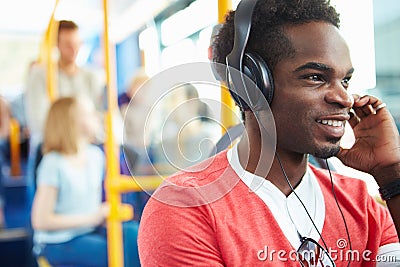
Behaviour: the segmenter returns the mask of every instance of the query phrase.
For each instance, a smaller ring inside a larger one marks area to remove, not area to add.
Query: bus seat
[[[58,266],[50,265],[50,264],[47,259],[43,256],[39,256],[37,259],[38,267],[77,267],[79,266],[63,265],[56,265]]]
[[[245,128],[244,124],[240,123],[228,129],[224,135],[218,141],[213,149],[210,154],[210,157],[215,155],[226,149],[237,139],[242,136],[243,133]]]
[[[126,162],[120,162],[122,174],[124,174],[128,175],[134,172],[136,166],[139,160],[139,154],[135,148],[131,145],[127,144],[123,144],[121,147],[123,152],[123,155],[120,156],[122,156],[121,161],[123,160]],[[129,170],[125,170],[124,165],[125,165],[125,163]]]
[[[42,256],[39,256],[37,259],[38,266],[41,267],[52,267],[48,262],[46,258]]]
[[[30,263],[33,259],[31,251],[31,234],[27,229],[23,228],[5,228],[0,230],[0,260],[1,266],[25,266]]]

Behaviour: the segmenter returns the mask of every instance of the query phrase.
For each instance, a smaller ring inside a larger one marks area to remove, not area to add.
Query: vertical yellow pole
[[[56,66],[53,57],[53,52],[55,47],[57,43],[58,29],[58,22],[54,18],[55,12],[59,2],[59,0],[56,0],[55,4],[49,23],[45,36],[42,48],[40,60],[39,61],[43,60],[43,53],[45,54],[44,58],[46,63],[47,71],[46,81],[47,83],[47,91],[50,102],[53,102],[57,98],[56,89]]]
[[[9,131],[10,131],[9,135],[10,145],[11,169],[11,176],[19,176],[21,175],[20,154],[20,127],[18,121],[14,119],[10,119],[10,127]]]
[[[221,122],[223,127],[222,132],[224,133],[226,129],[230,128],[236,124],[235,120],[234,111],[235,106],[232,98],[225,84],[221,84]],[[225,16],[228,11],[232,9],[232,0],[218,0],[218,23],[223,23],[225,20]]]
[[[108,24],[108,0],[103,0],[104,22],[104,54],[107,89],[107,100],[108,108],[105,121],[106,133],[105,149],[106,155],[106,197],[110,207],[110,214],[107,220],[107,235],[108,249],[109,267],[123,267],[123,252],[122,227],[118,212],[118,207],[120,206],[121,200],[119,192],[113,185],[117,183],[120,175],[118,155],[119,155],[118,149],[115,143],[113,132],[112,119],[112,113],[116,108],[116,91],[113,86],[112,77]]]
[[[58,22],[54,20],[54,18],[52,15],[50,22],[47,35],[47,70],[47,89],[48,95],[50,102],[55,102],[53,101],[57,98],[56,91],[56,66],[53,57],[53,52],[56,45],[57,40],[58,28]]]

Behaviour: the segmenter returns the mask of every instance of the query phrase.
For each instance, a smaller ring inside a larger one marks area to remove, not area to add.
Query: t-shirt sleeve
[[[38,167],[37,172],[37,185],[45,185],[52,186],[58,188],[60,187],[59,163],[59,160],[58,160],[56,155],[52,154],[46,154],[42,159]]]
[[[153,194],[145,209],[142,218],[139,231],[138,242],[141,265],[145,267],[148,266],[224,266],[218,247],[216,236],[210,214],[210,208],[206,205],[195,207],[179,207],[161,202],[155,199]]]
[[[394,243],[398,243],[399,241],[394,223],[388,209],[380,204],[374,199],[370,196],[368,205],[369,205],[368,211],[371,217],[380,228],[381,232],[380,242],[379,247],[389,244]]]
[[[104,153],[98,146],[94,145],[90,145],[89,150],[89,158],[93,165],[95,169],[96,175],[101,178],[102,181],[105,177],[105,155]]]

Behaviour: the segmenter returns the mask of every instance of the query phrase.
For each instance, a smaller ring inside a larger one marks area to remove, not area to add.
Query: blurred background
[[[136,70],[144,64],[147,73],[151,76],[171,66],[187,62],[208,61],[208,49],[212,28],[217,22],[217,1],[207,0],[155,0],[150,2],[143,0],[111,0],[110,5],[110,37],[115,46],[115,55],[118,92],[124,92]],[[400,14],[400,3],[395,0],[351,1],[335,0],[331,3],[336,5],[342,17],[341,28],[352,49],[353,59],[356,63],[363,61],[356,70],[361,74],[356,73],[357,84],[352,84],[352,89],[359,91],[370,89],[384,98],[389,96],[388,104],[395,117],[400,116],[395,85],[398,79],[398,72],[400,65],[397,46]],[[0,94],[12,98],[23,92],[29,64],[37,59],[40,47],[55,1],[51,0],[39,0],[35,1],[18,0],[10,2],[3,1],[0,13],[0,62],[2,67],[0,71]],[[78,1],[74,0],[65,1],[61,0],[55,13],[55,18],[75,21],[80,28],[80,33],[84,42],[77,60],[78,64],[88,66],[100,72],[103,66],[101,47],[103,14],[101,1],[93,0]],[[232,6],[237,5],[238,1],[234,0]]]

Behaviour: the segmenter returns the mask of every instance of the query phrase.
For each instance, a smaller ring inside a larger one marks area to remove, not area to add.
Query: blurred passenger
[[[29,129],[28,127],[26,107],[26,89],[24,88],[21,93],[15,96],[15,98],[11,101],[10,105],[12,117],[16,119],[18,122],[21,129],[21,141],[28,140],[30,135]],[[28,68],[27,71],[26,79],[27,79],[25,86],[29,85],[28,84],[28,79],[32,79],[31,78],[32,73],[36,72],[36,68],[40,68],[40,65],[38,61],[35,60],[30,63]]]
[[[107,204],[101,202],[102,190],[102,180],[104,173],[104,155],[98,147],[90,144],[94,137],[98,123],[95,114],[95,109],[92,103],[84,98],[79,99],[68,97],[57,100],[51,107],[46,121],[43,148],[44,156],[38,168],[37,188],[32,209],[32,224],[34,232],[35,253],[46,257],[50,264],[55,265],[102,266],[107,266],[107,242],[105,229],[100,227],[108,214],[109,210]],[[136,242],[137,230],[137,225],[130,223],[124,225],[125,246],[131,250],[125,253],[126,266],[134,266],[134,259],[138,259]]]
[[[123,124],[123,133],[124,137],[123,142],[124,154],[127,165],[121,164],[121,172],[128,175],[132,174],[139,175],[146,175],[151,173],[147,169],[150,165],[147,159],[146,154],[145,131],[146,115],[149,108],[154,103],[152,103],[150,94],[155,92],[138,93],[140,88],[144,85],[149,78],[144,69],[145,68],[140,68],[133,77],[125,93],[119,95],[118,102],[121,113],[124,119]],[[146,88],[152,91],[157,88]],[[135,212],[135,216],[139,214]]]
[[[90,98],[94,103],[98,110],[103,110],[102,98],[103,88],[94,73],[86,69],[80,67],[76,64],[76,60],[81,43],[78,27],[73,21],[59,21],[58,38],[58,49],[59,53],[57,79],[57,97],[74,96],[80,96],[84,95]],[[34,65],[31,69],[26,88],[26,112],[28,125],[33,137],[40,142],[42,136],[45,119],[50,106],[50,103],[47,92],[46,79],[46,68],[39,65]]]
[[[9,103],[6,99],[0,96],[0,143],[2,147],[3,145],[3,144],[7,142],[7,139],[9,135],[9,129],[11,116]]]
[[[158,171],[163,174],[169,174],[183,169],[201,161],[207,158],[213,147],[213,143],[209,140],[217,139],[215,137],[216,128],[212,128],[213,124],[207,122],[211,115],[208,105],[201,101],[196,87],[191,84],[187,83],[177,87],[172,90],[160,101],[162,109],[157,120],[158,128],[156,128],[151,149],[155,165]]]
[[[58,36],[58,48],[59,52],[58,67],[56,78],[56,97],[85,97],[91,100],[94,104],[98,113],[99,118],[103,119],[104,105],[103,101],[104,91],[104,87],[93,72],[80,67],[76,64],[76,60],[81,43],[78,27],[73,21],[59,21]],[[47,93],[46,68],[38,64],[31,65],[27,81],[25,98],[27,122],[30,133],[30,152],[28,164],[29,177],[36,177],[35,167],[40,163],[41,155],[39,145],[42,141],[44,124],[45,119],[50,106],[50,101]],[[113,117],[114,126],[113,131],[116,143],[121,143],[122,135],[122,121],[117,110]],[[104,140],[104,127],[99,127],[96,133],[96,138],[95,143],[102,143]],[[30,182],[36,178],[30,178]]]
[[[146,116],[141,112],[146,104],[146,99],[142,99],[143,94],[135,95],[140,88],[149,78],[144,69],[142,67],[136,74],[133,78],[129,86],[127,91],[119,96],[118,101],[122,115],[124,116],[124,133],[125,137],[124,142],[132,145],[139,150],[143,149],[144,143],[143,130],[144,128]],[[133,102],[130,104],[131,100]]]
[[[7,140],[9,136],[10,116],[10,110],[8,102],[2,97],[0,97],[0,228],[3,228],[5,225],[4,208],[5,200],[3,182],[3,178],[2,167],[5,160],[5,154],[6,150]]]
[[[18,122],[20,130],[19,132],[20,136],[19,142],[20,146],[21,153],[21,157],[25,159],[28,157],[29,151],[29,143],[30,133],[29,129],[27,125],[25,107],[25,93],[23,92],[18,95],[13,99],[10,102],[10,110],[12,118],[13,118]]]

